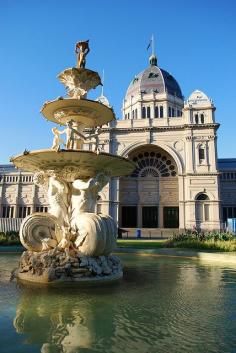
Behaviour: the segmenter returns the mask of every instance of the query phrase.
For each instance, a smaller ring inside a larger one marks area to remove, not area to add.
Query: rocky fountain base
[[[82,255],[73,251],[71,251],[67,254],[56,248],[49,251],[41,252],[25,251],[21,257],[17,276],[20,280],[24,280],[32,282],[48,283],[63,282],[82,282],[80,283],[108,282],[115,281],[123,277],[122,267],[120,259],[115,255],[101,256],[93,257]]]

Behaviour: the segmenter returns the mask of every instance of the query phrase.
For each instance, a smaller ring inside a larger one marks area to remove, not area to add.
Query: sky
[[[216,107],[216,121],[221,124],[218,134],[218,154],[219,158],[236,157],[235,119],[236,85],[235,65],[236,61],[236,0],[219,1],[211,0],[173,0],[163,1],[118,0],[0,0],[0,119],[1,123],[0,134],[0,164],[8,163],[10,157],[22,153],[25,149],[31,150],[51,147],[53,137],[51,130],[53,124],[46,121],[39,112],[44,102],[65,95],[65,88],[55,77],[66,68],[75,66],[76,60],[74,46],[77,41],[89,39],[91,51],[87,57],[87,67],[102,74],[103,68],[105,72],[104,92],[115,111],[117,118],[121,118],[121,105],[129,84],[133,77],[147,67],[150,53],[146,50],[152,34],[154,34],[159,66],[172,74],[180,85],[183,94],[187,99],[193,90],[200,89],[213,99]],[[94,99],[101,94],[101,87],[90,93],[90,98]]]

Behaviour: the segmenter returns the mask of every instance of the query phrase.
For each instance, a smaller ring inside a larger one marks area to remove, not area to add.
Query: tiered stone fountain
[[[86,98],[87,92],[101,83],[98,73],[85,68],[85,59],[89,50],[88,41],[76,43],[76,50],[78,57],[77,67],[69,68],[58,75],[60,81],[66,86],[68,97],[46,102],[43,106],[41,111],[45,118],[66,127],[63,131],[53,128],[54,139],[51,149],[46,149],[26,152],[11,159],[15,166],[34,173],[34,184],[44,187],[47,191],[49,204],[49,213],[33,213],[23,220],[20,230],[20,238],[22,243],[27,250],[22,254],[17,275],[19,279],[28,281],[49,283],[78,281],[79,282],[105,282],[119,279],[123,275],[121,262],[117,256],[111,254],[116,246],[117,230],[117,223],[108,215],[94,213],[99,192],[108,183],[111,177],[116,177],[130,174],[134,168],[134,163],[124,158],[103,152],[100,147],[98,137],[101,131],[99,127],[115,119],[112,109],[98,102]],[[93,147],[93,151],[82,150],[84,141],[90,141]],[[59,136],[66,133],[66,142]],[[65,148],[61,149],[63,143]]]

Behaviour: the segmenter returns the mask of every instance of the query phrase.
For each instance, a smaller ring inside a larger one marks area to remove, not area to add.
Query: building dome
[[[97,98],[96,101],[98,101],[98,102],[103,104],[107,106],[108,107],[110,107],[109,101],[108,101],[107,97],[102,94],[102,95]]]
[[[196,90],[192,92],[187,101],[187,104],[194,105],[209,105],[209,103],[212,103],[212,100],[208,98],[208,96],[206,94],[199,90]]]
[[[155,65],[156,62],[154,56],[150,58],[150,66],[140,73],[134,77],[130,84],[126,93],[125,100],[129,100],[131,96],[135,96],[141,93],[146,94],[154,93],[158,94],[167,93],[178,98],[183,99],[183,96],[179,85],[173,76],[166,71],[162,69]]]

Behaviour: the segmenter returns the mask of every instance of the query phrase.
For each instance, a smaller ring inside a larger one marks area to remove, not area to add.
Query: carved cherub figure
[[[86,62],[86,57],[90,50],[89,45],[89,40],[85,41],[77,42],[75,47],[75,51],[77,55],[77,68],[85,68]]]
[[[60,144],[63,143],[67,150],[68,149],[79,149],[81,148],[83,143],[86,138],[84,134],[83,136],[82,130],[83,132],[84,125],[79,126],[76,130],[73,126],[73,120],[71,120],[67,122],[67,126],[63,131],[59,131],[57,128],[53,128],[52,131],[54,134],[54,136],[52,148],[53,149],[57,151],[60,149]],[[66,133],[66,145],[64,142],[60,137],[59,135]]]
[[[89,142],[94,145],[93,151],[97,153],[98,154],[102,151],[102,147],[101,149],[99,141],[99,136],[102,132],[101,128],[100,127],[96,127],[94,131],[94,133],[90,134],[87,136],[86,135],[86,139],[91,139],[91,138],[95,139],[95,142],[91,141]]]
[[[54,135],[53,144],[51,148],[54,150],[59,151],[60,149],[60,144],[63,144],[65,146],[64,140],[60,138],[59,134],[60,135],[64,133],[64,131],[60,131],[55,127],[51,129],[53,130],[52,131]]]

